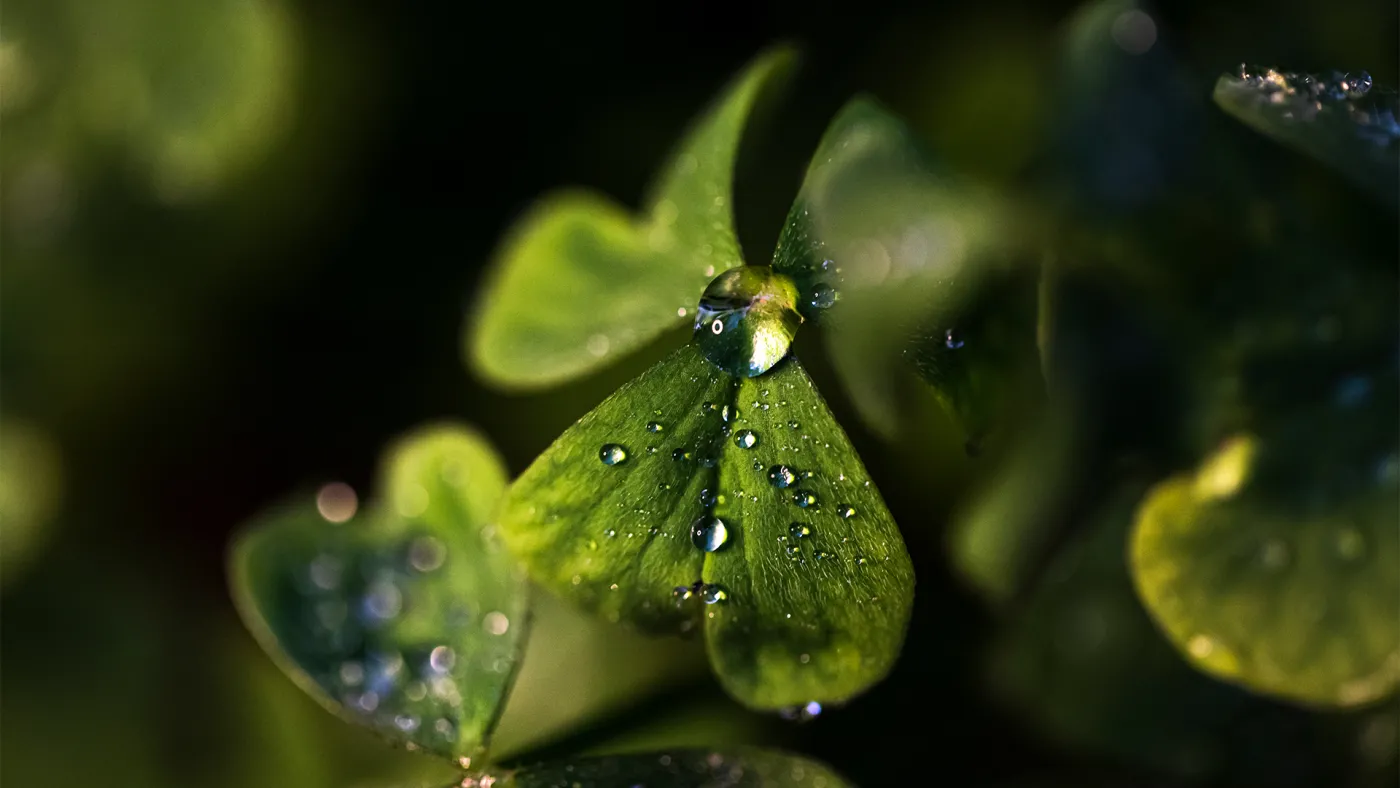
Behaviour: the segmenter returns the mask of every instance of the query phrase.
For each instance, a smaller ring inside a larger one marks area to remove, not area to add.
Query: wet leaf
[[[679,750],[663,753],[586,757],[522,768],[496,784],[500,788],[611,788],[615,786],[645,785],[649,788],[843,788],[850,784],[824,764],[797,756],[775,751],[741,748],[727,752],[700,750]]]
[[[493,383],[513,388],[538,388],[579,376],[642,345],[665,330],[694,317],[695,297],[716,274],[744,263],[734,229],[732,202],[733,168],[745,122],[761,95],[775,86],[793,63],[793,52],[779,48],[760,56],[741,73],[707,113],[699,118],[664,169],[640,218],[605,197],[593,193],[565,192],[548,197],[530,209],[508,234],[480,296],[466,344],[474,368]]]
[[[732,544],[707,556],[703,580],[724,589],[728,598],[706,611],[706,633],[711,660],[725,689],[748,704],[766,709],[849,699],[883,678],[899,655],[911,610],[914,582],[913,570],[900,533],[855,451],[796,358],[790,358],[767,376],[744,380],[736,394],[733,424],[736,436],[752,435],[757,443],[746,450],[729,441],[719,467],[719,500],[712,513],[727,524]],[[790,485],[770,477],[785,466],[797,477]]]
[[[899,652],[912,596],[912,570],[897,529],[853,449],[797,362],[790,358],[765,375],[739,379],[722,373],[691,343],[628,384],[569,429],[527,469],[510,489],[501,517],[501,535],[538,583],[607,618],[654,632],[688,632],[704,617],[712,662],[728,690],[747,705],[771,709],[846,699],[882,678]],[[815,538],[793,535],[793,522],[803,524]]]
[[[1285,145],[1320,160],[1360,187],[1393,206],[1400,204],[1400,98],[1394,90],[1373,87],[1371,77],[1365,72],[1323,75],[1302,74],[1242,65],[1236,74],[1220,76],[1214,90],[1214,100],[1227,113],[1257,131]]]
[[[952,176],[936,165],[918,138],[900,120],[868,97],[850,101],[831,123],[811,161],[800,192],[791,209],[775,253],[773,269],[792,277],[798,287],[800,311],[809,319],[820,318],[831,326],[825,336],[831,357],[863,419],[887,437],[893,436],[901,418],[896,376],[906,368],[899,354],[907,338],[930,321],[953,324],[964,300],[975,290],[992,251],[1004,251],[1012,244],[1005,210],[987,193]]]
[[[245,621],[264,647],[303,688],[333,711],[400,744],[451,758],[476,758],[483,752],[514,676],[518,652],[528,626],[526,586],[509,557],[484,529],[506,483],[504,470],[489,445],[467,428],[445,425],[417,431],[389,449],[382,469],[378,504],[358,513],[352,491],[334,484],[258,519],[234,544],[230,569],[234,596]]]
[[[1243,433],[1227,441],[1194,472],[1173,477],[1154,488],[1139,511],[1131,552],[1138,591],[1164,631],[1194,666],[1257,691],[1310,705],[1351,706],[1367,703],[1393,692],[1400,679],[1400,507],[1400,462],[1394,448],[1394,429],[1375,438],[1392,445],[1377,452],[1356,451],[1349,463],[1332,437],[1342,426],[1324,412],[1298,416],[1286,429],[1259,437]],[[1375,395],[1393,417],[1396,403],[1393,385],[1388,396]]]

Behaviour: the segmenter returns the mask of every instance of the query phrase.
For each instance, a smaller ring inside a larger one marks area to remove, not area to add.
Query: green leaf
[[[720,371],[691,343],[628,384],[569,429],[524,472],[508,492],[501,516],[501,535],[538,583],[605,617],[655,632],[689,632],[704,615],[711,659],[725,687],[746,705],[771,709],[847,699],[882,678],[899,652],[912,598],[913,573],[897,529],[850,444],[796,360],[789,358],[764,376],[736,379]],[[805,523],[812,535],[802,540],[791,536],[793,522]],[[816,499],[806,509],[794,502],[799,491]],[[770,481],[769,471],[782,464],[797,470],[772,471],[782,488]]]
[[[852,99],[831,123],[811,161],[800,192],[789,213],[775,252],[772,268],[791,277],[799,288],[799,307],[806,318],[821,318],[832,324],[825,336],[831,357],[863,419],[887,438],[894,435],[901,420],[896,375],[906,368],[900,354],[909,336],[930,322],[954,323],[965,299],[976,289],[992,252],[1004,251],[1010,244],[1006,212],[989,194],[949,175],[937,166],[918,138],[901,121],[870,98]]]
[[[1259,691],[1309,705],[1352,706],[1371,702],[1392,692],[1400,681],[1400,531],[1399,469],[1396,451],[1358,454],[1379,458],[1371,471],[1339,453],[1332,436],[1341,428],[1325,412],[1295,416],[1296,426],[1262,439],[1245,433],[1227,441],[1193,473],[1180,474],[1154,487],[1139,512],[1131,552],[1138,591],[1160,626],[1188,659],[1203,671]],[[1394,411],[1394,387],[1380,404]],[[1376,438],[1394,443],[1393,429]],[[1300,455],[1311,460],[1295,471]]]
[[[732,174],[744,125],[760,96],[771,90],[789,70],[795,55],[782,47],[756,58],[695,124],[663,170],[640,219],[603,196],[585,192],[563,192],[541,200],[510,230],[481,292],[466,341],[469,358],[476,371],[495,384],[518,389],[539,388],[583,375],[643,344],[694,315],[697,296],[717,273],[744,264],[732,220]]]
[[[414,432],[389,449],[380,475],[380,505],[356,515],[353,493],[344,485],[326,485],[314,499],[309,495],[262,517],[240,536],[232,549],[230,571],[234,596],[246,623],[264,647],[300,685],[330,709],[405,746],[464,761],[481,756],[513,679],[518,652],[528,626],[526,584],[484,527],[506,484],[505,471],[485,440],[465,427],[443,425]]]
[[[854,449],[797,360],[791,357],[767,376],[743,380],[732,406],[736,440],[749,433],[757,439],[752,449],[739,448],[734,440],[726,442],[719,466],[720,498],[712,513],[728,524],[734,543],[707,556],[703,581],[724,588],[729,598],[707,611],[706,630],[710,657],[726,690],[746,703],[763,708],[782,708],[811,701],[842,701],[859,693],[885,676],[900,652],[912,605],[914,575],[901,535]],[[769,476],[785,465],[799,477],[792,486],[777,487]]]
[[[1372,87],[1370,76],[1364,72],[1356,74],[1311,75],[1243,66],[1236,75],[1222,75],[1215,84],[1214,99],[1223,110],[1251,128],[1287,146],[1318,159],[1361,188],[1393,206],[1400,202],[1400,122],[1400,96],[1393,90]]]
[[[805,758],[776,751],[741,748],[733,751],[685,750],[658,753],[577,758],[522,768],[495,784],[500,788],[606,788],[641,785],[651,788],[708,788],[712,786],[728,786],[734,788],[843,788],[851,784],[826,766]]]

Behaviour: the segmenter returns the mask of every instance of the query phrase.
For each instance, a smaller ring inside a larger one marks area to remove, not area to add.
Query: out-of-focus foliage
[[[696,750],[640,755],[600,756],[562,763],[523,767],[497,784],[517,788],[608,788],[612,786],[645,785],[661,788],[705,788],[709,786],[723,786],[735,788],[844,788],[849,784],[828,768],[811,760],[781,753],[741,749],[731,752]]]
[[[582,192],[559,193],[541,201],[510,230],[481,293],[467,340],[470,358],[477,371],[496,384],[520,388],[537,388],[574,378],[635,349],[693,314],[699,293],[716,273],[744,264],[734,227],[732,185],[742,132],[756,104],[778,84],[792,66],[793,52],[778,48],[755,59],[697,121],[663,169],[640,222],[603,196]]]
[[[63,486],[62,467],[59,450],[51,436],[34,425],[12,417],[0,417],[0,584],[9,585],[23,572],[24,566],[41,550],[61,502]]]
[[[323,486],[312,503],[310,496],[256,523],[234,546],[229,564],[234,595],[249,627],[268,650],[308,692],[337,713],[407,747],[469,762],[484,753],[509,691],[529,624],[527,587],[517,569],[492,538],[488,523],[507,482],[495,451],[474,432],[454,426],[426,428],[403,439],[387,452],[380,483],[380,502],[359,514],[354,492],[341,483]]]

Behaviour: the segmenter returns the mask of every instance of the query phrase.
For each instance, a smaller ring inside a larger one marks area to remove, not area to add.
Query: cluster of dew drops
[[[1240,63],[1235,76],[1244,85],[1257,91],[1271,104],[1286,105],[1293,118],[1307,121],[1324,111],[1343,111],[1354,124],[1359,135],[1382,148],[1395,147],[1400,141],[1400,102],[1392,91],[1373,90],[1373,80],[1368,72],[1346,73],[1336,72],[1326,75],[1287,72]]]
[[[713,490],[706,488],[700,491],[698,503],[705,511],[690,524],[689,537],[696,548],[706,553],[713,553],[725,549],[732,541],[731,525],[711,511],[719,499]],[[813,513],[820,510],[820,496],[800,484],[815,475],[810,471],[803,471],[786,464],[776,464],[767,468],[766,477],[773,488],[784,492],[787,500],[798,509]],[[740,449],[753,450],[762,443],[760,435],[752,429],[731,430],[732,412],[730,406],[704,402],[701,406],[701,416],[719,414],[724,424],[722,435]],[[698,581],[689,586],[677,586],[672,593],[678,607],[697,599],[708,605],[726,602],[730,595],[722,585]],[[780,541],[785,542],[785,552],[792,561],[806,563],[799,544],[813,533],[809,523],[794,521]],[[610,467],[622,466],[632,458],[629,449],[620,443],[607,443],[601,446],[598,455],[601,463]],[[704,467],[714,467],[716,460],[705,455],[696,460],[695,451],[678,447],[671,454],[672,460],[678,462],[696,461]],[[836,506],[835,513],[844,520],[856,517],[858,512],[853,505],[844,503]],[[662,422],[653,420],[646,424],[647,433],[660,434],[666,429]],[[812,557],[819,561],[835,558],[824,550],[813,550]],[[788,421],[788,428],[795,431],[801,428],[800,422]],[[755,458],[753,468],[758,471],[763,471],[763,463]],[[855,557],[854,565],[865,566],[865,558]],[[766,410],[771,406],[765,402],[754,404]],[[648,447],[648,454],[656,454],[656,447]],[[761,395],[769,395],[765,388]]]
[[[369,549],[351,543],[323,545],[295,581],[304,614],[310,619],[312,638],[300,646],[325,668],[314,677],[344,708],[382,730],[412,738],[406,746],[447,747],[457,743],[463,696],[457,680],[460,659],[453,646],[440,642],[403,643],[393,629],[414,604],[415,591],[433,580],[448,562],[449,550],[439,538],[422,533]],[[338,482],[323,488],[316,502],[323,517],[336,525],[350,520],[355,511],[354,492]],[[489,637],[501,636],[511,627],[508,617],[500,611],[488,611],[477,623],[467,608],[458,604],[446,612],[446,631],[460,631],[474,622]],[[511,663],[502,654],[482,656],[485,668],[504,673]]]

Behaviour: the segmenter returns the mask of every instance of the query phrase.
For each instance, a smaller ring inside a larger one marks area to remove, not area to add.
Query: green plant
[[[910,416],[898,380],[918,379],[976,452],[995,434],[990,483],[966,500],[949,533],[952,558],[1000,619],[990,650],[990,683],[1004,701],[1065,741],[1177,776],[1233,775],[1222,739],[1253,755],[1235,720],[1261,714],[1259,695],[1307,707],[1362,709],[1393,699],[1400,672],[1400,556],[1396,503],[1394,273],[1338,252],[1337,274],[1317,283],[1307,240],[1285,232],[1238,233],[1239,215],[1257,208],[1247,169],[1220,164],[1205,203],[1156,204],[1113,175],[1143,144],[1167,161],[1180,140],[1105,114],[1148,80],[1187,118],[1205,117],[1204,98],[1186,92],[1162,47],[1139,49],[1136,4],[1097,2],[1075,18],[1068,39],[1069,94],[1033,200],[996,195],[942,171],[910,130],[873,100],[859,97],[836,114],[813,157],[769,265],[744,264],[733,225],[732,172],[745,121],[790,65],[783,49],[758,58],[695,125],[664,169],[641,220],[598,195],[574,192],[544,198],[508,235],[466,332],[467,355],[479,374],[505,388],[528,392],[574,380],[689,322],[691,340],[617,391],[567,430],[512,483],[470,432],[418,438],[391,456],[380,508],[352,536],[304,511],[246,536],[234,556],[243,609],[261,638],[324,703],[400,742],[471,767],[462,784],[628,784],[683,771],[691,781],[840,782],[820,766],[769,753],[677,754],[504,769],[483,760],[526,635],[529,581],[601,619],[655,635],[703,632],[710,665],[725,691],[748,707],[801,718],[852,699],[884,678],[901,652],[912,604],[913,572],[903,539],[849,440],[791,349],[802,325],[820,323],[833,368],[869,428],[894,440]],[[1375,165],[1395,165],[1396,97],[1359,76],[1324,79],[1250,71],[1222,79],[1215,101],[1257,128],[1319,158],[1385,200],[1392,196]],[[330,595],[355,599],[378,629],[355,632],[350,649],[305,636],[324,549],[364,581]],[[1229,242],[1241,261],[1228,271],[1195,267],[1184,234]],[[379,652],[415,655],[374,663],[394,694],[365,703],[369,661]],[[392,592],[374,585],[378,565],[395,564]],[[1129,417],[1111,406],[1114,396],[1144,405]],[[453,567],[414,557],[469,555]],[[1206,151],[1212,163],[1231,161],[1229,145]],[[454,487],[449,456],[473,481]]]

